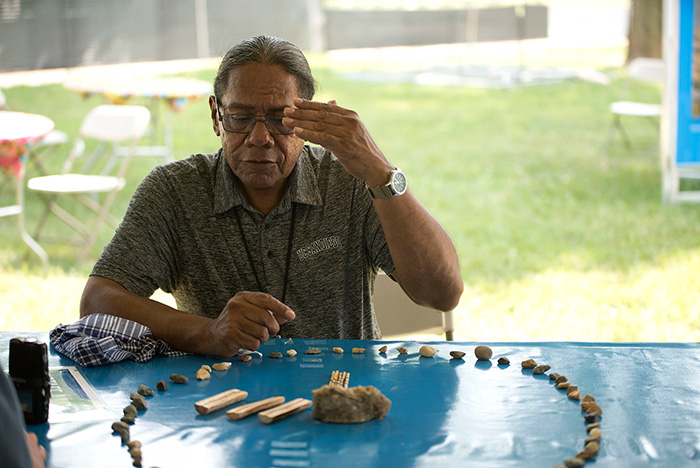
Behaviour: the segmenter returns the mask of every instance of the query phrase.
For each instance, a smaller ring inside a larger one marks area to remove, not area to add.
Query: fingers
[[[244,348],[254,350],[271,337],[277,335],[281,324],[293,319],[296,315],[289,307],[268,294],[257,292],[240,292],[230,299],[222,312],[214,323],[215,334],[223,350],[216,354],[235,354],[238,348]]]
[[[257,292],[249,292],[244,295],[246,301],[253,305],[265,310],[280,324],[284,323],[295,318],[295,313],[287,306],[269,294]]]
[[[284,110],[285,118],[283,121],[286,126],[290,127],[294,127],[317,132],[323,132],[325,131],[333,133],[357,119],[357,114],[353,111],[335,105],[335,101],[324,103],[295,99],[294,103],[296,107],[289,107]]]
[[[33,468],[43,468],[45,465],[45,461],[47,457],[47,452],[43,446],[39,445],[38,441],[38,437],[32,432],[26,432],[26,438],[32,460],[32,464]]]

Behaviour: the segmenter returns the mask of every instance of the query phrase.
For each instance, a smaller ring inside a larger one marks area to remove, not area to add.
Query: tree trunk
[[[638,57],[662,58],[662,0],[632,0],[631,18],[628,37],[629,41],[628,57],[628,61]]]

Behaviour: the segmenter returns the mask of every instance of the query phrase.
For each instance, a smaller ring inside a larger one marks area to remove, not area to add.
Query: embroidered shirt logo
[[[336,248],[340,248],[341,244],[339,236],[331,236],[314,241],[299,249],[296,252],[300,260],[303,261],[316,254],[329,249]]]

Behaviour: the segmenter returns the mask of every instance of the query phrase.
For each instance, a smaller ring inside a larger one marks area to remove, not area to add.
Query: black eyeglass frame
[[[275,118],[279,119],[284,116],[258,116],[251,114],[229,113],[221,113],[221,105],[218,97],[214,96],[217,108],[217,113],[219,121],[222,123],[224,130],[230,133],[244,134],[248,134],[252,132],[258,122],[263,122],[268,132],[272,135],[290,135],[294,133],[294,130],[283,126],[280,120],[280,126],[286,130],[281,132],[273,123],[272,125],[269,119]],[[242,131],[233,131],[227,128],[223,116],[225,115],[236,116],[240,118],[248,117],[252,119],[248,130]]]

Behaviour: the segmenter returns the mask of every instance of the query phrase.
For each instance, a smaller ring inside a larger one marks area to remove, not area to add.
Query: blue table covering
[[[234,357],[229,371],[214,371],[210,380],[197,381],[194,374],[203,365],[223,361],[207,356],[157,357],[146,363],[125,362],[80,371],[94,388],[114,418],[30,426],[49,452],[48,467],[131,467],[131,456],[110,428],[141,383],[155,389],[158,380],[169,381],[169,389],[147,398],[148,410],[140,411],[130,435],[143,443],[143,467],[554,467],[583,449],[586,424],[578,402],[569,399],[546,375],[535,376],[519,364],[530,357],[564,375],[585,394],[593,395],[604,412],[601,422],[603,434],[598,457],[587,462],[586,467],[675,467],[700,466],[700,345],[694,344],[531,343],[485,343],[495,351],[491,362],[477,362],[473,352],[476,343],[428,342],[438,351],[434,358],[419,357],[418,350],[423,343],[366,341],[273,339],[259,349],[264,355],[243,363]],[[223,409],[202,417],[194,410],[194,402],[234,387],[250,393],[241,404],[273,396],[311,399],[311,391],[329,382],[332,370],[350,371],[350,386],[374,385],[392,400],[392,407],[385,419],[350,425],[321,423],[313,418],[311,409],[267,426],[254,416],[238,421],[229,420]],[[9,339],[20,334],[0,331],[0,359],[7,370]],[[72,361],[50,350],[50,366],[75,365]],[[172,384],[167,376],[176,372],[191,378],[185,385]],[[448,353],[454,349],[466,352],[464,360],[453,360]],[[510,358],[510,366],[499,366],[495,360],[502,355]],[[310,347],[320,347],[320,355],[303,354]],[[353,346],[366,348],[365,354],[350,354]],[[282,351],[283,359],[270,359],[268,353]],[[289,358],[284,351],[294,348],[299,355]],[[333,354],[332,347],[343,347],[345,354]],[[398,346],[408,347],[408,354],[398,355]],[[382,345],[389,346],[386,355],[377,351]]]

